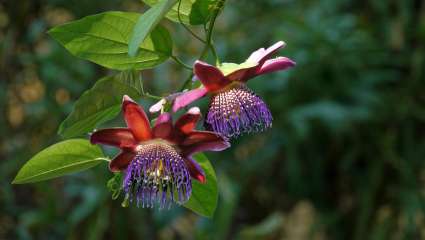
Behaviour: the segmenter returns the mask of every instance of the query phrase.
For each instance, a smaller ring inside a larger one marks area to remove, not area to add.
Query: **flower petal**
[[[244,63],[245,67],[239,69],[233,72],[226,76],[230,81],[243,81],[252,77],[252,73],[257,69],[258,65],[259,64],[245,64]]]
[[[273,72],[281,70],[284,70],[291,67],[295,66],[296,63],[290,59],[285,57],[277,57],[279,58],[271,59],[268,60],[257,70],[256,75],[259,75]]]
[[[157,120],[156,118],[155,127],[156,127],[160,125],[166,123],[168,123],[172,122],[172,118],[170,113],[166,112],[158,116]]]
[[[102,144],[109,145],[121,148],[130,148],[134,147],[137,143],[130,129],[126,128],[111,128],[107,129],[104,129],[93,132],[90,136],[90,142],[93,144]]]
[[[213,132],[205,131],[193,131],[185,138],[181,144],[182,152],[182,156],[190,156],[196,152],[209,151],[221,151],[230,147],[230,143],[225,138],[218,134]]]
[[[125,95],[123,98],[122,108],[123,110],[125,120],[129,128],[132,132],[134,136],[138,141],[142,141],[150,139],[152,135],[151,132],[149,121],[142,107],[132,100],[129,96]]]
[[[249,62],[254,62],[258,63],[260,59],[264,56],[265,52],[265,48],[261,48],[257,50],[252,53],[251,54],[246,61]]]
[[[213,66],[201,61],[197,60],[194,65],[194,73],[199,79],[208,91],[215,91],[219,90],[227,85],[231,83],[223,74],[217,67]]]
[[[202,87],[200,88],[194,89],[183,93],[175,98],[172,109],[173,111],[174,112],[175,112],[184,107],[188,105],[198,99],[203,97],[204,96],[208,93],[208,90],[206,88]]]
[[[193,130],[196,126],[196,124],[201,116],[200,108],[196,107],[192,107],[187,113],[183,115],[176,121],[175,125],[175,129],[179,131],[184,134],[188,134],[193,131]]]
[[[154,127],[152,131],[153,131],[153,135],[155,138],[170,139],[172,134],[172,130],[173,130],[171,114],[169,113],[162,113],[157,119]]]
[[[129,164],[134,158],[136,155],[136,153],[131,152],[127,151],[124,151],[115,156],[115,158],[109,163],[109,167],[110,171],[114,172],[118,172],[126,169]]]
[[[279,41],[265,50],[264,55],[260,58],[258,62],[260,65],[264,63],[267,60],[281,48],[285,46],[286,45],[285,42],[281,41]]]
[[[164,98],[160,100],[149,108],[149,112],[151,113],[155,113],[161,111],[161,108],[162,110],[164,104],[166,103],[166,98],[165,100]]]
[[[282,41],[280,41],[278,42],[266,49],[263,48],[259,49],[251,54],[247,61],[252,62],[256,62],[260,64],[260,65],[266,61],[268,59],[279,49],[285,46],[285,43]]]
[[[185,160],[186,165],[192,178],[197,180],[201,183],[206,183],[206,177],[204,172],[200,165],[193,159],[191,157],[187,157]]]

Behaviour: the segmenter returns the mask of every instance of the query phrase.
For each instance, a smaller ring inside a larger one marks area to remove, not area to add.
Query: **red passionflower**
[[[279,41],[267,49],[262,48],[252,53],[248,59],[242,64],[224,63],[217,67],[213,66],[201,61],[196,61],[194,65],[194,73],[204,86],[184,93],[175,98],[172,111],[176,111],[185,106],[209,93],[212,95],[208,112],[205,123],[206,127],[229,137],[237,136],[245,132],[253,132],[260,131],[271,126],[272,120],[271,114],[267,106],[261,98],[254,93],[246,86],[246,82],[250,79],[260,75],[286,69],[295,65],[295,62],[286,57],[280,57],[269,59],[272,55],[285,45],[283,41]]]
[[[144,207],[153,207],[157,201],[161,208],[169,207],[173,201],[181,204],[188,200],[191,194],[191,177],[203,183],[207,180],[202,169],[192,157],[193,153],[204,151],[222,151],[231,145],[219,134],[212,132],[195,130],[196,124],[200,117],[200,112],[197,107],[191,108],[187,113],[183,115],[173,124],[170,113],[164,113],[159,116],[153,128],[150,127],[149,121],[142,107],[127,96],[123,96],[122,110],[128,128],[113,128],[98,130],[91,134],[90,139],[92,144],[103,144],[117,147],[122,150],[110,163],[109,167],[112,172],[125,171],[124,189],[131,199],[136,199],[138,205],[140,204]]]

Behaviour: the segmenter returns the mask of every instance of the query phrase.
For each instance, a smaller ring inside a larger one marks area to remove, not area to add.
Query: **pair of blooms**
[[[157,204],[161,208],[169,208],[173,202],[183,204],[190,198],[192,190],[192,178],[204,184],[206,180],[204,171],[192,157],[194,153],[205,151],[221,151],[231,146],[227,138],[235,137],[246,132],[256,132],[272,126],[272,116],[266,104],[246,86],[246,82],[255,76],[286,69],[295,65],[293,61],[285,57],[270,58],[278,49],[284,46],[284,42],[279,42],[266,49],[262,48],[252,53],[245,63],[238,65],[229,63],[216,67],[197,60],[194,65],[194,74],[201,82],[203,86],[199,88],[179,94],[173,95],[172,99],[174,112],[186,106],[209,93],[212,95],[208,112],[205,121],[206,131],[195,130],[196,125],[201,116],[199,108],[194,107],[184,114],[173,124],[171,114],[167,112],[160,114],[152,129],[143,108],[127,96],[123,96],[122,111],[128,128],[114,128],[99,130],[91,134],[90,139],[92,144],[103,144],[117,147],[122,150],[110,163],[109,167],[112,172],[124,171],[125,175],[123,186],[125,193],[130,199],[143,207],[152,207]],[[151,112],[159,111],[165,102],[164,99],[150,108]]]

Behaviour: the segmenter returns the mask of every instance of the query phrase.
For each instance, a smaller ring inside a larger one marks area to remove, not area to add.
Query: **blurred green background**
[[[75,58],[45,33],[50,27],[106,10],[143,11],[147,7],[137,0],[112,0],[92,1],[70,0],[6,0],[0,2],[0,239],[286,239],[297,240],[356,239],[425,239],[425,2],[420,0],[260,0],[229,0],[217,23],[215,42],[222,60],[229,62],[242,62],[257,48],[266,47],[279,40],[284,40],[288,46],[279,53],[297,61],[296,69],[255,78],[248,84],[270,105],[274,118],[273,129],[260,134],[245,136],[233,142],[233,148],[222,153],[208,154],[217,172],[220,190],[219,202],[214,219],[202,218],[181,207],[163,211],[120,207],[120,201],[112,201],[105,184],[111,176],[105,164],[83,173],[30,185],[10,185],[20,167],[39,150],[60,140],[56,133],[58,126],[71,110],[74,101],[108,71],[92,63]],[[180,86],[188,73],[169,60],[156,69],[143,72],[147,90],[158,95],[170,92]],[[181,26],[163,21],[174,37],[175,53],[189,63],[200,53],[202,45],[185,32]],[[143,101],[145,107],[153,102]]]

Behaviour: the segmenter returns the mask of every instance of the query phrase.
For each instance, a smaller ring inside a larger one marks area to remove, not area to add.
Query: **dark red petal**
[[[137,141],[141,141],[148,140],[152,137],[149,121],[142,107],[132,100],[129,96],[125,95],[123,98],[122,109],[123,109],[124,117],[128,127],[132,132]]]
[[[174,111],[172,112],[176,112],[180,109],[201,98],[207,94],[208,92],[208,90],[206,88],[202,87],[200,88],[194,89],[183,93],[175,98],[172,109]]]
[[[268,60],[257,70],[256,75],[260,75],[269,73],[277,71],[284,70],[288,68],[292,67],[296,65],[296,63],[290,59],[286,57],[276,57],[278,58]]]
[[[196,152],[209,151],[221,151],[230,147],[230,143],[223,137],[217,133],[206,131],[194,131],[189,134],[186,137],[180,144],[182,151],[182,156],[190,156]]]
[[[199,79],[208,91],[216,91],[221,89],[231,83],[223,74],[219,69],[215,67],[199,60],[195,62],[194,67],[194,73]]]
[[[238,80],[242,82],[246,82],[250,79],[267,72],[268,71],[270,72],[279,70],[280,69],[275,70],[277,65],[267,66],[266,62],[270,62],[269,59],[272,55],[276,53],[279,49],[285,46],[285,43],[282,41],[280,41],[266,49],[263,48],[259,49],[251,54],[250,57],[245,61],[250,62],[256,62],[258,63],[257,67],[249,69],[243,73],[243,75],[236,76],[234,77],[239,77]],[[266,67],[262,70],[261,70],[263,66]],[[237,73],[240,74],[242,73]]]
[[[134,158],[136,155],[137,154],[129,151],[124,151],[119,154],[113,159],[111,161],[109,164],[109,167],[110,171],[115,172],[121,171],[126,169],[129,164]]]
[[[194,131],[189,134],[188,134],[184,140],[181,144],[182,145],[186,146],[194,144],[201,142],[208,141],[213,141],[222,139],[221,135],[217,133],[209,131]]]
[[[194,160],[190,157],[185,158],[185,162],[188,168],[190,174],[192,178],[197,180],[201,183],[206,183],[206,177],[204,172],[200,165]]]
[[[90,142],[93,144],[102,144],[109,145],[121,148],[131,148],[137,144],[137,142],[134,137],[131,131],[127,128],[111,128],[109,129],[103,129],[93,132],[90,137]]]
[[[153,129],[153,134],[155,138],[169,139],[171,138],[172,130],[173,130],[171,114],[169,113],[164,113],[160,115],[156,121],[155,125]]]
[[[246,78],[245,76],[256,69],[258,67],[256,66],[252,66],[254,67],[240,69],[234,72],[233,72],[226,76],[229,80],[234,81],[241,81]]]
[[[188,133],[192,132],[201,116],[200,108],[196,107],[192,107],[187,113],[183,115],[176,121],[175,125],[175,129],[180,132],[184,134],[188,134]]]

